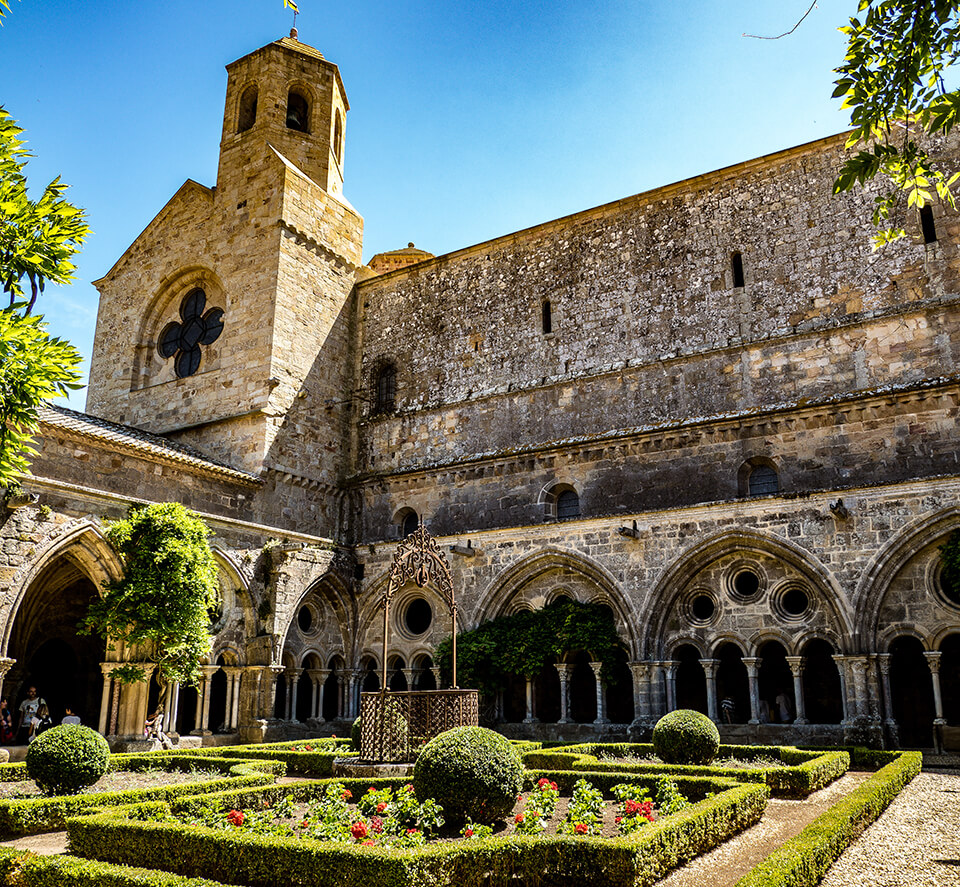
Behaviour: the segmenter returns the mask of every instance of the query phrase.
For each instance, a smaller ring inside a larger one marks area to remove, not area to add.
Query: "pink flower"
[[[370,820],[370,826],[372,830],[377,833],[383,833],[383,819],[378,816],[373,816]]]
[[[350,826],[350,831],[354,838],[359,841],[360,840],[367,837],[368,831],[365,823],[361,821],[357,821]]]
[[[588,833],[588,826],[584,823],[577,823],[574,828],[575,834],[580,835],[584,835]]]

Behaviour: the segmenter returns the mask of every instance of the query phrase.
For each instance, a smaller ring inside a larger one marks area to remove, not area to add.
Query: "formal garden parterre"
[[[545,748],[532,742],[508,744],[519,765],[519,792],[493,817],[473,817],[417,792],[418,779],[344,778],[331,775],[335,758],[350,757],[349,740],[304,741],[111,757],[111,773],[201,772],[198,781],[131,790],[0,801],[0,830],[5,837],[68,828],[70,856],[43,857],[0,847],[0,872],[9,884],[226,885],[395,885],[498,884],[517,879],[546,884],[650,885],[679,865],[762,820],[769,795],[803,798],[842,775],[849,768],[877,770],[876,774],[761,863],[743,882],[744,887],[816,884],[834,859],[890,802],[919,769],[919,754],[864,750],[719,746],[716,758],[722,766],[666,764],[656,759],[653,744],[591,744]],[[24,764],[0,766],[0,780],[23,780]],[[289,772],[309,778],[277,783],[277,777]]]

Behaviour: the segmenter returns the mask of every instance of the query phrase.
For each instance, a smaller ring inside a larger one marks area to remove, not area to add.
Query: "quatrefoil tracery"
[[[161,333],[158,344],[158,352],[165,360],[175,356],[174,369],[178,378],[184,378],[194,374],[199,368],[202,355],[200,345],[209,345],[216,341],[223,330],[223,309],[212,308],[204,314],[206,303],[206,294],[202,288],[194,288],[183,298],[179,310],[181,322],[174,321],[166,325]]]

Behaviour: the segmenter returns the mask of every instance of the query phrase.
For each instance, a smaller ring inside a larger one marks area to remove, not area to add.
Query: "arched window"
[[[252,128],[256,120],[258,95],[258,87],[255,85],[250,85],[244,91],[241,96],[239,106],[238,123],[237,132],[242,133]]]
[[[773,467],[766,465],[756,465],[750,472],[748,482],[748,496],[766,495],[779,492],[779,479],[776,471]]]
[[[337,163],[342,163],[343,145],[343,121],[341,113],[337,108],[335,116],[333,139],[333,150]]]
[[[397,530],[401,538],[405,538],[416,531],[420,523],[420,519],[418,513],[414,510],[410,508],[404,508],[397,516]]]
[[[572,489],[564,489],[557,497],[556,503],[557,519],[563,519],[577,517],[580,515],[580,508],[579,497],[576,491]]]
[[[396,368],[391,364],[386,364],[379,370],[375,382],[374,413],[392,412],[395,406],[396,388]]]
[[[287,104],[286,123],[287,128],[306,133],[309,129],[309,104],[307,98],[298,90],[294,88],[289,91]]]

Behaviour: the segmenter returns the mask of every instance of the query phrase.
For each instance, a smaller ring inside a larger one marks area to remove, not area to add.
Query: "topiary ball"
[[[522,786],[523,767],[519,754],[506,738],[487,728],[467,726],[447,731],[430,740],[421,751],[414,767],[413,784],[416,796],[421,802],[431,797],[441,806],[448,821],[458,822],[468,819],[480,823],[492,823],[505,817],[512,810]]]
[[[361,734],[362,726],[360,717],[357,717],[351,727],[350,735],[351,739],[351,749],[356,752],[359,752],[361,748]]]
[[[29,746],[26,758],[26,767],[30,778],[34,780],[42,792],[47,795],[77,794],[100,779],[108,769],[110,753],[108,744],[100,734],[91,728],[80,725],[62,725],[51,728],[39,735]]]
[[[655,753],[667,764],[710,764],[719,749],[720,739],[717,727],[706,715],[693,710],[681,709],[669,713],[661,718],[654,727],[652,739]]]

